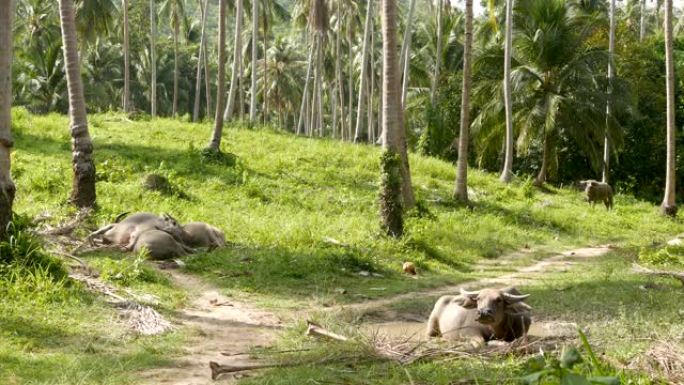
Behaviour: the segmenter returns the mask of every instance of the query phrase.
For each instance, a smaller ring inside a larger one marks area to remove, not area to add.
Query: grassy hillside
[[[470,170],[472,208],[453,204],[451,198],[455,174],[453,165],[434,159],[412,155],[411,166],[419,208],[408,214],[405,237],[397,241],[381,235],[376,205],[379,150],[376,146],[344,144],[334,140],[301,138],[268,129],[226,128],[223,150],[236,156],[219,161],[203,158],[201,151],[209,139],[210,125],[164,120],[132,122],[117,114],[90,116],[98,178],[98,210],[91,225],[104,225],[123,212],[169,212],[183,222],[194,220],[205,221],[224,229],[230,247],[187,257],[187,270],[209,279],[228,293],[282,311],[299,306],[351,302],[471,279],[482,272],[472,270],[477,261],[496,258],[527,246],[535,250],[530,259],[562,247],[609,243],[636,246],[661,241],[684,230],[682,222],[663,218],[652,205],[618,193],[613,211],[587,205],[577,190],[551,188],[542,192],[523,179],[509,186],[501,184],[495,175]],[[0,362],[11,363],[0,367],[0,383],[73,383],[72,378],[82,379],[79,383],[128,383],[132,369],[160,364],[182,339],[182,331],[164,337],[125,339],[121,328],[109,327],[114,313],[100,301],[73,285],[65,289],[52,287],[43,301],[29,301],[30,295],[20,291],[0,303]],[[17,187],[16,211],[33,217],[49,215],[49,222],[56,223],[75,211],[65,203],[71,185],[70,144],[67,118],[57,115],[33,116],[20,109],[13,112],[13,128],[17,143],[13,158],[13,171]],[[158,294],[162,299],[161,310],[169,312],[183,303],[184,295],[161,278],[125,283]],[[143,177],[152,172],[166,175],[174,186],[174,192],[166,195],[143,190]],[[103,269],[122,269],[119,253],[100,253],[89,258],[93,265]],[[404,260],[414,260],[423,273],[421,280],[407,279],[399,270]],[[381,275],[372,278],[358,275],[361,270]],[[66,362],[67,370],[54,370],[56,365]],[[90,371],[91,362],[103,363]],[[0,296],[8,287],[0,286]]]

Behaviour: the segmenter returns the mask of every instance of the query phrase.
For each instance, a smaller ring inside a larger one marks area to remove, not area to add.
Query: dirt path
[[[240,365],[256,363],[246,355],[224,357],[221,352],[245,352],[255,346],[267,346],[273,342],[283,322],[275,315],[234,299],[221,296],[216,288],[196,277],[176,271],[169,271],[173,281],[190,293],[193,299],[188,307],[180,311],[174,321],[195,330],[183,356],[175,360],[174,366],[146,371],[141,375],[145,384],[185,385],[198,385],[235,382],[235,377],[224,375],[217,381],[211,380],[208,364],[212,360],[227,365]],[[543,277],[544,273],[566,269],[582,261],[605,255],[612,250],[609,246],[597,246],[571,250],[545,258],[534,264],[494,278],[489,278],[415,292],[406,293],[390,297],[353,304],[332,307],[326,311],[365,313],[371,311],[384,311],[388,307],[403,300],[432,297],[458,292],[460,288],[474,289],[489,285],[501,286],[516,285]],[[387,311],[388,316],[378,322],[364,324],[363,328],[367,334],[376,334],[384,337],[418,339],[422,338],[424,323],[422,319],[409,319],[389,316],[393,312]],[[308,316],[312,309],[292,313],[287,319],[302,319]],[[541,335],[548,333],[548,326],[541,322],[537,327]],[[496,264],[488,262],[480,265],[482,269],[493,269]],[[515,258],[515,252],[508,259]]]
[[[185,355],[175,360],[174,366],[141,372],[142,382],[148,384],[187,385],[198,385],[235,382],[235,376],[223,375],[216,381],[212,381],[208,362],[215,361],[228,365],[243,365],[255,362],[246,355],[223,357],[222,352],[238,353],[245,352],[256,346],[266,346],[273,342],[282,326],[280,319],[273,314],[234,299],[222,296],[217,289],[200,279],[178,271],[168,271],[174,283],[188,291],[193,298],[189,306],[179,312],[174,319],[175,323],[190,327],[193,333],[185,348]]]

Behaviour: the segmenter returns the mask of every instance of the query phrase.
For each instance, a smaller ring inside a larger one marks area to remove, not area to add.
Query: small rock
[[[673,239],[672,239],[667,242],[667,245],[674,246],[680,246],[684,244],[684,241],[681,240],[683,239],[677,238]]]
[[[374,277],[379,278],[383,278],[384,276],[384,275],[377,273],[372,273],[371,276]]]
[[[346,289],[342,288],[336,288],[334,291],[339,294],[345,294],[347,293]]]
[[[368,277],[372,274],[368,271],[363,270],[358,272],[358,275],[365,277]]]

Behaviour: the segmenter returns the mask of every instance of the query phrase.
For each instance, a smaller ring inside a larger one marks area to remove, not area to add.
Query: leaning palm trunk
[[[151,28],[150,41],[150,56],[151,78],[151,83],[150,90],[151,94],[150,98],[151,106],[151,113],[152,117],[157,117],[157,93],[156,52],[156,32],[157,28],[156,23],[156,9],[155,0],[150,0],[149,6],[150,8],[150,24]]]
[[[123,42],[124,68],[124,80],[123,103],[123,108],[126,113],[130,112],[130,55],[129,32],[128,4],[128,0],[123,0],[123,35],[124,33]]]
[[[364,32],[364,38],[362,50],[361,70],[358,102],[354,140],[354,142],[358,142],[364,139],[362,131],[363,127],[364,107],[365,94],[367,86],[366,84],[368,75],[368,53],[370,36],[372,19],[372,9],[373,1],[368,1],[367,6],[367,11]]]
[[[173,26],[174,62],[173,89],[172,116],[175,118],[177,115],[178,103],[179,81],[179,48],[178,43],[180,32],[180,22],[178,14],[177,6],[174,1],[173,18]]]
[[[508,183],[512,180],[513,174],[512,170],[513,166],[513,153],[514,149],[512,113],[511,88],[510,78],[511,74],[511,61],[512,39],[512,18],[513,0],[507,0],[506,5],[506,19],[504,63],[504,79],[503,83],[504,91],[505,117],[506,123],[505,156],[504,167],[500,179],[503,182]]]
[[[389,235],[399,238],[403,233],[403,224],[401,198],[401,163],[399,155],[401,148],[400,134],[403,130],[403,119],[400,101],[399,72],[396,49],[397,43],[396,32],[396,0],[383,0],[382,5],[382,14],[383,54],[384,58],[383,65],[383,90],[382,94],[384,110],[382,123],[384,127],[383,154],[381,161],[381,182],[379,202],[380,206],[380,214],[384,231]]]
[[[207,5],[204,0],[200,0],[201,14],[201,28],[200,47],[198,57],[198,62],[196,74],[195,95],[193,109],[193,122],[197,122],[199,118],[202,71],[202,67],[204,60],[204,47],[205,43],[206,21],[206,15]],[[209,88],[205,92],[210,93]],[[209,105],[207,105],[207,112],[209,109]]]
[[[211,96],[211,86],[209,68],[208,60],[207,43],[206,38],[203,47],[203,63],[205,75],[205,83],[206,109],[206,116],[214,116],[215,112],[213,109],[213,106]],[[208,6],[208,2],[205,6],[205,10]],[[206,22],[206,14],[205,16],[205,24]]]
[[[70,202],[81,208],[93,207],[96,201],[95,176],[95,166],[92,158],[93,146],[89,135],[85,101],[80,69],[74,10],[72,0],[59,0],[61,25],[69,101],[70,128],[72,140],[72,158],[73,180]]]
[[[296,129],[295,130],[297,135],[301,134],[301,130],[305,120],[306,114],[306,109],[308,97],[308,93],[311,76],[313,57],[316,41],[314,38],[310,48],[310,49],[308,58],[306,76],[304,88],[302,95],[302,100],[301,104],[299,117]]]
[[[442,43],[443,39],[442,34],[442,20],[443,0],[438,0],[437,25],[437,41],[435,63],[431,93],[430,99],[432,107],[434,107],[436,102],[436,95],[439,82],[440,71],[442,51]]]
[[[0,110],[0,240],[5,240],[7,236],[6,229],[12,218],[12,210],[15,193],[15,186],[11,177],[11,161],[10,152],[13,142],[11,134],[11,87],[12,43],[12,30],[14,10],[14,0],[0,0],[0,75]]]
[[[461,112],[459,144],[455,198],[462,202],[468,202],[467,185],[467,174],[468,152],[470,117],[471,66],[472,48],[473,17],[472,0],[465,0],[465,37],[463,67],[463,82]]]
[[[666,170],[666,181],[664,198],[661,207],[662,212],[667,215],[675,216],[677,212],[677,208],[675,198],[675,179],[676,175],[675,164],[675,106],[675,90],[673,54],[673,36],[672,25],[673,9],[672,0],[666,0],[665,5],[665,45],[666,67],[666,85],[667,107],[667,147]]]
[[[256,120],[257,100],[256,96],[257,92],[257,55],[258,33],[258,0],[252,0],[252,39],[251,72],[250,102],[250,124],[255,124]]]
[[[243,0],[236,0],[236,4],[235,15],[236,17],[234,43],[234,53],[232,66],[231,81],[228,96],[228,101],[225,107],[225,111],[223,113],[223,120],[231,120],[234,108],[235,99],[239,80],[238,79],[240,74],[242,47],[242,24],[243,4]],[[221,110],[220,109],[217,105],[217,110]]]
[[[217,102],[213,134],[212,139],[209,145],[209,149],[217,152],[220,151],[220,147],[224,120],[222,111],[225,98],[225,45],[225,0],[219,0],[219,21],[218,26],[219,30],[218,43],[218,70],[217,79],[218,83],[217,88]]]
[[[410,48],[412,36],[412,26],[416,0],[411,0],[410,3],[406,23],[406,28],[404,34],[404,41],[402,47],[400,58],[400,67],[403,72],[402,81],[401,99],[402,107],[403,109],[405,106],[409,75],[409,66]]]
[[[644,40],[646,33],[646,0],[641,0],[640,3],[640,27],[639,40],[642,41]]]
[[[604,139],[603,169],[602,176],[602,183],[609,183],[610,159],[610,145],[608,133],[612,118],[612,88],[614,75],[613,58],[614,54],[615,26],[615,0],[610,0],[609,17],[610,17],[609,38],[608,65],[608,85],[607,92],[606,117]]]

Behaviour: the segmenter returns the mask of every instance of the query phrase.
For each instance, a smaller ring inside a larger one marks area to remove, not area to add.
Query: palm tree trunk
[[[367,1],[367,9],[364,33],[364,38],[362,50],[361,71],[359,93],[354,140],[354,142],[358,142],[361,140],[366,139],[363,132],[364,102],[366,96],[365,94],[367,86],[366,84],[368,75],[368,52],[371,28],[372,20],[372,9],[373,1]]]
[[[340,125],[339,130],[341,139],[344,139],[344,130],[346,125],[345,114],[345,110],[344,89],[342,68],[341,55],[341,37],[342,31],[341,8],[341,1],[337,1],[337,23],[335,57],[335,63],[336,67],[335,71],[337,79],[337,86],[340,118],[339,119]]]
[[[646,33],[646,0],[640,0],[640,28],[639,41],[643,41],[645,37]]]
[[[206,12],[207,6],[203,0],[200,0],[201,16],[201,28],[200,47],[198,57],[198,61],[196,75],[195,94],[193,110],[193,122],[197,122],[199,119],[200,102],[202,70],[205,39],[206,25]],[[208,93],[211,91],[207,88],[206,92]],[[209,106],[207,106],[207,110],[209,110]]]
[[[666,82],[667,110],[667,149],[666,172],[666,181],[664,198],[661,207],[662,212],[667,215],[675,216],[677,212],[675,193],[675,180],[676,176],[675,153],[675,138],[676,134],[675,119],[675,76],[673,58],[673,33],[672,29],[673,7],[672,0],[665,0],[665,44],[666,66]]]
[[[153,118],[157,116],[157,89],[156,56],[156,32],[157,28],[156,23],[156,7],[155,0],[150,0],[149,4],[151,33],[150,36],[150,56],[151,78],[151,94],[150,98],[151,106],[151,114]]]
[[[7,240],[6,229],[12,218],[12,211],[16,188],[11,177],[11,160],[10,153],[13,142],[11,134],[11,110],[12,92],[11,71],[13,46],[12,29],[15,10],[13,0],[0,0],[0,240]]]
[[[258,33],[258,0],[252,0],[252,44],[251,67],[251,76],[250,99],[250,124],[255,124],[256,120],[257,100],[256,96],[257,92],[257,64],[258,66],[257,57]]]
[[[455,198],[462,202],[468,202],[467,185],[468,145],[469,139],[470,113],[471,70],[472,50],[473,17],[472,0],[465,0],[465,37],[463,67],[463,83],[460,127],[459,144]]]
[[[244,59],[241,54],[241,60],[239,64],[238,71],[238,86],[237,90],[238,98],[238,110],[237,108],[238,116],[238,121],[244,121],[245,91],[245,87],[244,83],[245,79],[244,72]]]
[[[606,117],[604,139],[603,169],[602,176],[602,183],[609,183],[610,159],[609,124],[611,124],[612,112],[612,87],[614,75],[613,59],[615,47],[615,0],[610,0],[609,16],[610,18],[609,35],[608,68],[608,85],[607,92]]]
[[[313,56],[315,47],[316,40],[314,38],[310,48],[307,65],[307,69],[305,82],[304,89],[302,95],[302,100],[299,117],[296,129],[296,134],[301,134],[301,130],[305,120],[306,114],[306,108],[308,97],[307,99],[311,76]]]
[[[441,61],[443,40],[442,35],[442,20],[443,0],[438,0],[437,25],[437,41],[435,63],[432,86],[430,100],[431,100],[431,104],[434,108],[436,101],[436,95],[439,82]]]
[[[223,106],[225,98],[225,53],[226,49],[225,38],[225,0],[219,0],[219,17],[218,26],[219,30],[218,43],[218,48],[217,101],[214,126],[212,139],[209,145],[209,149],[217,152],[220,151],[220,147],[224,120],[223,117]]]
[[[348,99],[349,103],[348,112],[348,124],[346,128],[346,135],[345,139],[351,140],[351,136],[354,110],[353,101],[354,100],[353,96],[353,64],[352,29],[352,17],[348,15],[347,20],[347,30],[348,52]]]
[[[223,119],[228,121],[232,119],[232,115],[234,110],[234,106],[238,83],[238,78],[240,74],[240,68],[242,48],[242,37],[241,39],[242,32],[243,0],[236,0],[236,5],[235,16],[236,20],[235,25],[234,48],[234,53],[232,67],[231,82],[228,97],[228,101],[226,105],[225,110],[223,113]]]
[[[370,65],[369,74],[370,85],[369,87],[367,108],[368,116],[368,143],[375,143],[375,131],[373,115],[374,113],[374,109],[375,77],[375,60],[374,56],[375,40],[374,21],[371,25],[371,37],[369,53],[369,67]]]
[[[268,25],[269,27],[268,13],[266,9],[264,9],[263,14],[263,43],[262,41],[263,49],[263,76],[262,103],[263,101],[262,112],[263,117],[262,121],[265,126],[268,122],[268,86],[268,48],[267,44],[268,36]]]
[[[405,104],[408,85],[409,73],[409,66],[410,48],[412,37],[412,26],[416,0],[411,0],[410,3],[406,23],[406,28],[404,32],[404,38],[400,58],[400,67],[403,72],[401,98],[402,108],[405,108]]]
[[[123,0],[123,35],[124,33],[123,42],[124,66],[124,81],[123,108],[125,113],[129,113],[131,108],[130,103],[130,55],[129,32],[128,4],[128,0]]]
[[[504,82],[503,80],[506,127],[505,150],[505,156],[504,167],[500,176],[500,180],[505,183],[511,182],[513,175],[512,169],[513,167],[513,153],[514,149],[512,113],[511,86],[510,82],[512,39],[512,25],[513,21],[512,16],[513,4],[513,0],[507,0],[506,5],[506,13],[504,65]]]
[[[174,55],[174,67],[173,92],[172,113],[172,117],[176,118],[177,114],[178,104],[179,80],[179,49],[178,44],[180,32],[180,22],[176,3],[174,1],[173,6],[173,33]]]
[[[403,117],[400,103],[399,72],[396,48],[397,44],[396,9],[396,0],[383,0],[381,16],[383,40],[383,90],[382,94],[384,110],[382,123],[384,127],[385,137],[383,144],[383,156],[381,160],[381,174],[382,172],[379,203],[383,229],[389,236],[398,237],[403,236],[403,224],[401,198],[401,162],[399,156],[401,149],[400,135],[403,130]]]
[[[315,106],[317,119],[316,124],[319,131],[318,134],[322,137],[324,132],[323,119],[323,110],[322,106],[323,92],[322,94],[323,86],[323,80],[322,76],[323,68],[323,53],[324,41],[325,35],[321,32],[317,32],[318,36],[317,53],[315,77],[316,77],[315,100]]]
[[[207,40],[206,37],[202,47],[203,51],[203,63],[205,75],[205,85],[206,107],[206,116],[210,117],[215,115],[215,110],[213,106],[211,95],[211,90],[210,71],[208,61]],[[206,0],[205,7],[205,11],[208,7],[208,0]],[[205,14],[205,25],[207,18]]]
[[[542,163],[539,171],[533,183],[533,185],[537,187],[541,187],[545,183],[547,179],[547,171],[549,166],[550,148],[551,145],[549,135],[545,130],[543,138],[543,142]]]
[[[93,145],[89,134],[84,94],[81,76],[74,10],[72,0],[59,0],[60,16],[69,101],[70,128],[72,140],[72,158],[73,180],[70,202],[81,208],[93,207],[96,201],[95,170],[94,162],[92,157]]]

